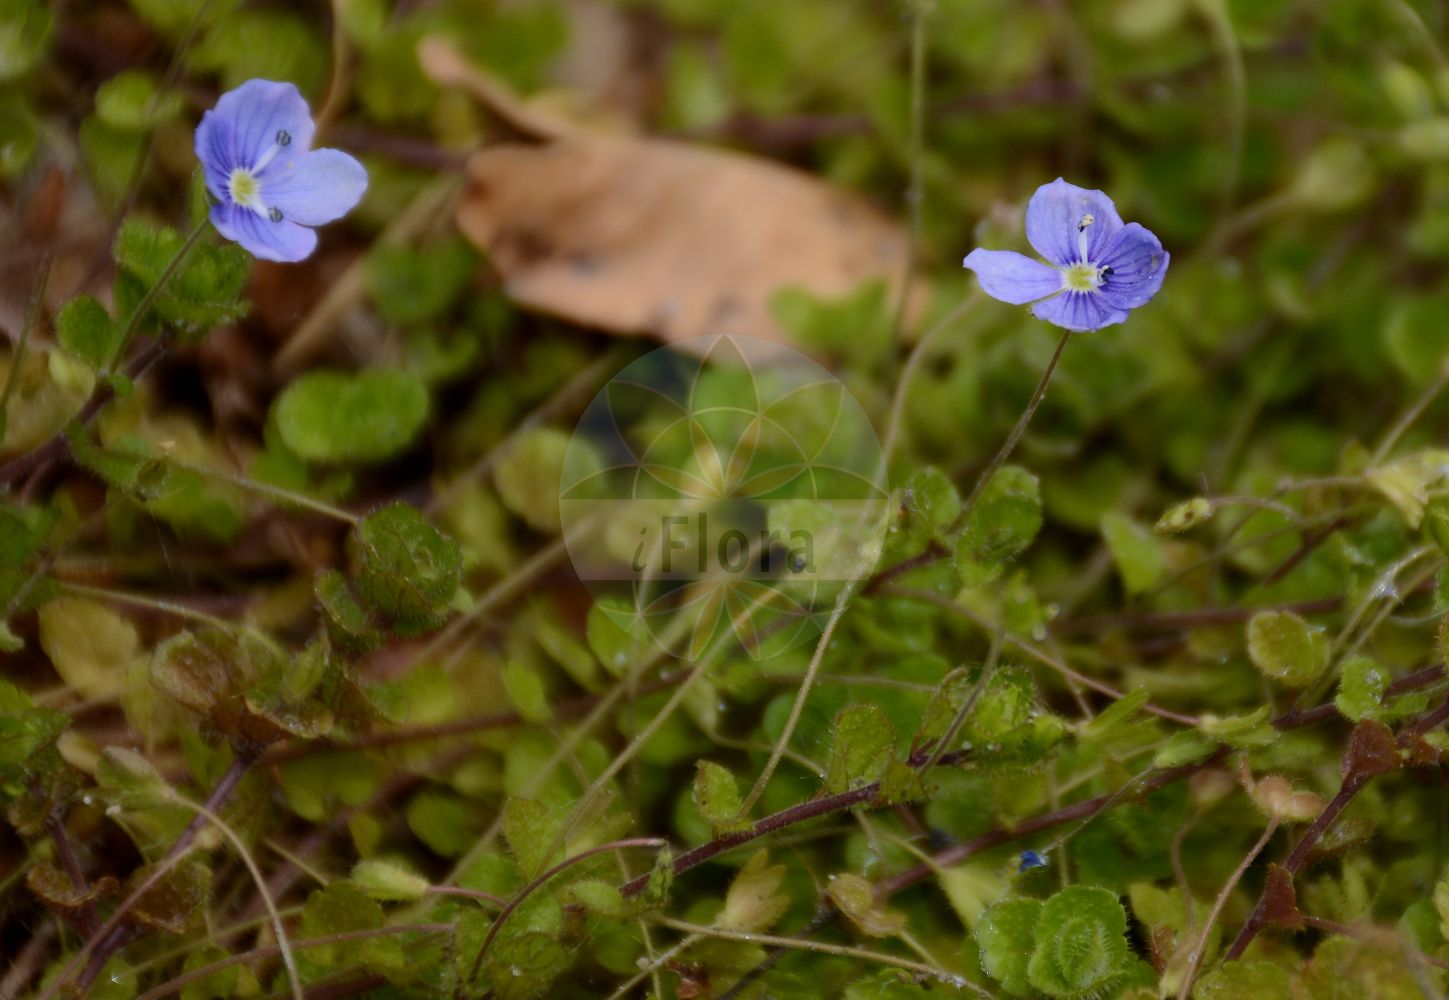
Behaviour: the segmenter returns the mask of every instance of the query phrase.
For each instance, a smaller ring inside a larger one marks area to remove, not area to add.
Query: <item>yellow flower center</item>
[[[246,208],[255,208],[259,202],[260,186],[256,177],[250,172],[244,169],[238,169],[233,171],[229,180],[229,193],[233,202]]]
[[[1087,292],[1094,291],[1101,285],[1100,270],[1096,266],[1085,263],[1079,263],[1063,268],[1063,286],[1068,290],[1080,292]]]

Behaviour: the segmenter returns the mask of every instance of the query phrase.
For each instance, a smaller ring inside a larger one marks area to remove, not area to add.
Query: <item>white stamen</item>
[[[1079,220],[1077,241],[1080,263],[1086,263],[1088,255],[1087,242],[1087,229],[1095,223],[1094,215],[1087,213]]]
[[[258,159],[251,169],[252,174],[260,174],[272,161],[282,149],[284,145],[274,142]],[[287,142],[290,144],[290,137]]]

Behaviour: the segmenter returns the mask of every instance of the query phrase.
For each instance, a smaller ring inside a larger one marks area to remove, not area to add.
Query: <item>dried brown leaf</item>
[[[1403,762],[1392,732],[1386,724],[1373,720],[1366,720],[1356,725],[1352,732],[1347,750],[1342,761],[1341,770],[1345,778],[1367,778],[1395,771],[1402,767]]]
[[[670,140],[599,135],[531,107],[443,43],[430,39],[419,47],[420,60],[436,82],[464,87],[523,134],[548,140],[540,145],[500,145],[479,152],[468,161],[466,189],[457,208],[457,224],[466,236],[488,254],[510,296],[526,307],[622,335],[651,334],[669,342],[705,335],[738,334],[787,339],[771,311],[771,298],[781,288],[798,287],[822,298],[843,296],[870,279],[900,280],[908,244],[902,229],[857,197],[801,172],[762,158]]]
[[[1264,916],[1268,923],[1298,931],[1304,927],[1303,917],[1296,905],[1296,891],[1292,874],[1284,867],[1274,863],[1269,865],[1267,879],[1264,891]]]

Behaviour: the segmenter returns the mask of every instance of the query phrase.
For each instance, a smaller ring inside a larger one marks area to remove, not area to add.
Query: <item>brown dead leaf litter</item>
[[[797,170],[757,157],[672,140],[598,134],[553,113],[531,107],[443,41],[428,39],[418,49],[423,68],[438,84],[465,89],[532,142],[495,145],[473,154],[466,167],[467,182],[455,216],[460,230],[487,254],[509,296],[524,307],[617,334],[655,336],[666,342],[724,334],[789,340],[772,314],[771,299],[778,290],[796,286],[824,298],[844,296],[869,279],[885,279],[896,292],[904,275],[908,242],[904,230],[858,197]]]

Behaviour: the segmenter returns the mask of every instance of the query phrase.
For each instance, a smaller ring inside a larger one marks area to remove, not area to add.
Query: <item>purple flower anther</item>
[[[1148,302],[1160,289],[1171,258],[1155,235],[1137,223],[1124,224],[1110,199],[1102,191],[1082,189],[1060,178],[1037,189],[1026,210],[1026,230],[1029,243],[1049,264],[1015,252],[975,249],[965,258],[964,266],[976,273],[983,290],[992,297],[1011,304],[1034,303],[1031,310],[1036,317],[1071,331],[1091,331],[1125,321],[1130,311]]]
[[[314,251],[318,239],[312,228],[338,219],[356,206],[367,186],[367,171],[354,157],[335,149],[311,150],[314,128],[309,106],[293,84],[254,79],[223,95],[203,117],[195,133],[195,148],[213,201],[209,219],[219,232],[260,259],[287,262],[302,261]]]

